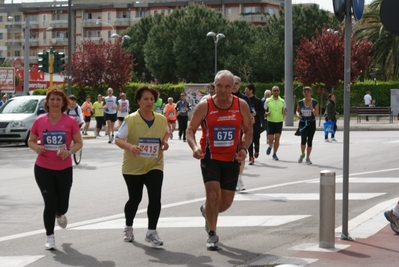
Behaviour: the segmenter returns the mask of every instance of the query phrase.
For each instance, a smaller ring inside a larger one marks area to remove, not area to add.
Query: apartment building
[[[193,3],[204,4],[219,12],[228,20],[245,20],[255,24],[266,24],[269,16],[274,14],[278,15],[278,10],[284,7],[284,0],[215,0],[201,1],[149,0],[130,2],[126,0],[115,0],[110,3],[103,0],[74,0],[72,8],[72,50],[86,38],[93,40],[117,38],[127,29],[136,23],[143,17],[159,13],[170,14],[175,9],[187,6]],[[17,4],[4,4],[4,0],[0,0],[0,57],[4,57],[6,61],[11,62],[18,57],[24,61],[24,51],[25,47],[29,48],[29,64],[37,64],[37,53],[53,47],[55,51],[61,51],[68,55],[68,12],[68,1],[62,1],[25,3]],[[29,34],[29,44],[25,44],[25,34]],[[30,32],[25,31],[28,25]]]

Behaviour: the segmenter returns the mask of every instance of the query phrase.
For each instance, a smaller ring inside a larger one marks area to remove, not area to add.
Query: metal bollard
[[[335,172],[328,170],[324,170],[320,172],[320,211],[319,240],[319,248],[334,248],[335,246],[335,189]]]

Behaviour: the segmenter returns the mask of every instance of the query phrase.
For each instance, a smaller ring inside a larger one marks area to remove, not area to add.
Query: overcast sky
[[[319,5],[320,7],[321,8],[333,12],[333,9],[332,0],[292,0],[292,3],[295,4],[304,3],[302,4],[309,3],[314,3]],[[43,2],[43,0],[14,0],[14,3],[29,2]],[[365,4],[369,4],[372,0],[365,0]],[[5,0],[5,3],[11,3],[11,0]],[[44,2],[54,2],[52,1],[54,0],[44,0]],[[56,2],[56,0],[54,1],[55,2]]]

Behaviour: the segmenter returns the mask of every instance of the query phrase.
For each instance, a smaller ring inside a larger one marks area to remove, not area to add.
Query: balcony
[[[21,46],[21,45],[23,41],[22,39],[7,39],[5,42],[6,45],[9,46]]]
[[[256,22],[261,23],[267,23],[269,19],[269,16],[264,14],[253,14],[249,13],[247,14],[241,14],[239,17],[240,20],[244,20],[252,23]]]
[[[64,46],[68,45],[68,38],[56,37],[58,38],[52,38],[50,41],[51,45],[57,45],[61,46],[66,45]]]
[[[130,26],[130,18],[116,18],[114,21],[115,26]]]
[[[67,28],[68,26],[68,20],[53,20],[49,22],[49,26],[55,28]]]
[[[94,43],[98,43],[99,40],[103,38],[101,37],[81,37],[81,42],[88,41],[90,40],[94,42]]]
[[[32,29],[38,29],[39,27],[39,21],[29,21],[29,28]],[[21,23],[22,28],[24,29],[26,25],[25,23]]]
[[[101,21],[98,19],[82,19],[81,22],[82,26],[85,27],[101,26],[102,25],[96,22]]]
[[[14,21],[10,22],[6,22],[5,25],[7,29],[21,29],[21,26],[22,22],[20,21]]]

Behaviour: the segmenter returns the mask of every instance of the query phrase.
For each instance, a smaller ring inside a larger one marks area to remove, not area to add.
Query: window
[[[47,26],[47,16],[48,15],[44,14],[42,16],[43,25],[41,26]]]
[[[244,9],[243,13],[255,13],[255,7],[244,7]]]
[[[276,11],[272,8],[269,8],[268,10],[268,14],[271,15],[272,15],[276,12],[273,11]]]
[[[231,15],[231,8],[226,8],[226,15]]]
[[[111,23],[111,12],[108,12],[107,15],[108,23]]]
[[[20,22],[21,20],[21,16],[19,15],[15,15],[14,19],[15,19],[16,22]]]
[[[0,22],[3,22],[3,16],[0,16]]]
[[[97,31],[97,37],[101,37],[101,31]]]
[[[3,40],[3,33],[0,33],[0,40]]]
[[[0,50],[0,57],[3,57],[3,50]]]
[[[45,30],[43,33],[43,38],[42,41],[43,39],[43,44],[47,44],[47,33]]]
[[[108,31],[108,38],[111,38],[111,31]]]

